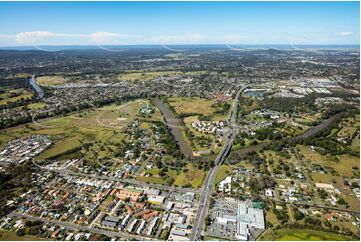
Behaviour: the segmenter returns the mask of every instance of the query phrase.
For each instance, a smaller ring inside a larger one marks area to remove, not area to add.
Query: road
[[[196,218],[195,224],[193,227],[191,235],[191,240],[200,240],[204,225],[204,221],[208,211],[208,208],[212,192],[213,184],[219,167],[223,162],[228,155],[232,147],[235,138],[238,133],[238,128],[236,124],[238,108],[238,101],[240,94],[244,91],[246,87],[242,87],[237,93],[234,100],[232,108],[230,117],[231,129],[229,133],[225,144],[220,152],[217,156],[214,162],[214,167],[210,171],[204,182],[203,187],[202,185],[203,191],[200,199],[198,212]]]
[[[146,237],[139,236],[126,233],[119,232],[96,228],[88,226],[74,224],[74,223],[56,220],[47,219],[47,218],[36,217],[26,214],[22,214],[13,212],[8,215],[9,217],[24,218],[25,218],[32,221],[41,221],[46,223],[60,226],[70,230],[75,230],[86,231],[91,232],[97,234],[103,234],[107,236],[112,238],[113,237],[128,239],[143,240],[154,240],[154,239]]]

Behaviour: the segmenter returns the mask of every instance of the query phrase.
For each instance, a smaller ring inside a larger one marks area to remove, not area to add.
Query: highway
[[[219,167],[223,162],[228,155],[233,145],[233,143],[238,133],[238,128],[236,123],[237,117],[238,100],[240,95],[247,87],[242,87],[237,93],[234,100],[230,116],[231,130],[230,130],[225,144],[220,152],[217,156],[214,162],[214,167],[210,171],[204,182],[202,187],[203,191],[200,199],[198,212],[196,218],[195,224],[192,229],[191,240],[200,240],[204,225],[204,221],[206,216],[208,212],[208,208],[212,192],[213,184]]]

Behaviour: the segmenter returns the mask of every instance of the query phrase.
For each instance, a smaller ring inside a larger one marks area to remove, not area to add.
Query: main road
[[[37,217],[26,214],[12,212],[7,216],[14,218],[18,218],[25,219],[33,221],[40,221],[46,223],[63,227],[70,230],[92,232],[90,233],[100,234],[107,235],[105,236],[112,237],[121,238],[120,240],[126,239],[131,240],[135,240],[139,241],[146,240],[144,241],[156,240],[152,238],[135,235],[118,231],[114,231],[103,229],[93,227],[89,226],[76,224],[69,222],[57,220],[53,220],[41,217]]]
[[[192,229],[191,240],[199,240],[201,236],[203,230],[205,217],[207,215],[208,209],[209,204],[212,192],[213,185],[217,172],[218,168],[223,162],[228,155],[232,147],[234,141],[238,132],[237,124],[236,124],[238,108],[238,100],[240,95],[247,87],[242,87],[237,93],[234,100],[232,108],[230,117],[230,121],[231,129],[227,135],[226,142],[217,156],[214,162],[214,166],[213,167],[206,178],[202,187],[203,191],[200,199],[198,212],[196,218],[195,224]]]

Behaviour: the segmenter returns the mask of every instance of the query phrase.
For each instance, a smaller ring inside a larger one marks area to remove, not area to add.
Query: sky
[[[337,45],[358,45],[360,40],[360,9],[359,2],[0,2],[0,46],[60,45],[110,45],[155,44],[165,45],[178,44],[278,44],[295,45],[314,44]]]

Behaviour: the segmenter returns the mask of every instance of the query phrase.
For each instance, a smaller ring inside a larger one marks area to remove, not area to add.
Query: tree
[[[346,203],[346,202],[343,198],[339,198],[337,202],[337,204],[341,205],[345,205]]]
[[[294,217],[296,220],[300,220],[304,218],[304,214],[298,210],[296,212],[295,210]]]

